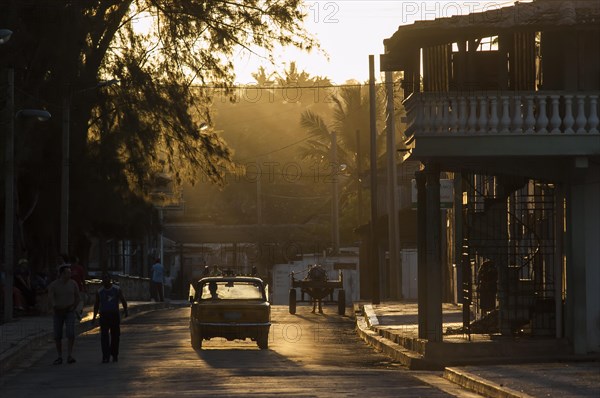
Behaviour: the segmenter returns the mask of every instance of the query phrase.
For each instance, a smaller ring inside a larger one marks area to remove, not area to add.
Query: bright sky
[[[306,0],[304,10],[307,14],[306,29],[318,37],[322,47],[329,55],[329,59],[318,53],[307,54],[292,48],[279,49],[276,55],[278,65],[274,66],[257,56],[242,52],[236,62],[236,83],[245,84],[255,82],[250,73],[256,72],[262,64],[268,72],[282,71],[290,61],[296,61],[298,67],[313,76],[329,77],[334,83],[341,84],[352,78],[362,82],[367,81],[369,72],[368,55],[375,54],[375,69],[379,69],[378,61],[379,55],[384,52],[383,39],[391,37],[400,25],[410,24],[417,20],[427,20],[459,14],[465,15],[469,13],[491,10],[512,5],[513,1],[506,0],[488,1],[457,0],[453,1],[439,0],[435,1],[431,0],[411,1],[407,0],[337,0],[333,1],[325,0],[314,1]]]

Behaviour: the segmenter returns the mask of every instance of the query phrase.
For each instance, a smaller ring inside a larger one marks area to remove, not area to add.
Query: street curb
[[[484,379],[473,374],[456,368],[448,367],[444,370],[443,377],[448,380],[468,390],[490,398],[535,398],[525,393],[516,391],[512,389]]]
[[[372,328],[376,326],[379,326],[379,321],[373,309],[372,305],[367,305],[366,303],[363,307],[363,313],[366,321],[369,328]]]
[[[409,350],[389,339],[385,332],[380,336],[381,331],[377,331],[378,320],[370,305],[364,305],[362,309],[355,307],[356,321],[356,331],[360,338],[375,349],[397,362],[407,367],[411,370],[444,370],[443,378],[465,389],[490,398],[535,398],[529,395],[481,378],[472,374],[456,368],[448,367],[426,360],[419,354],[413,351]]]
[[[393,360],[407,367],[412,370],[443,370],[444,367],[430,361],[425,360],[422,355],[407,349],[385,337],[381,336],[375,328],[379,323],[375,315],[372,311],[372,307],[364,304],[362,313],[359,309],[355,309],[356,319],[356,331],[360,338],[375,349],[389,357]]]
[[[3,375],[16,367],[33,352],[53,341],[53,331],[43,331],[27,337],[23,341],[7,350],[0,356],[0,375]],[[150,303],[131,306],[128,310],[129,315],[138,314],[163,309],[178,308],[183,306],[180,304],[173,304],[166,302],[161,302],[157,303]],[[76,334],[81,335],[96,327],[90,319],[76,325]]]

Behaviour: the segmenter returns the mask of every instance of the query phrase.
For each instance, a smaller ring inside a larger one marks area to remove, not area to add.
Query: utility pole
[[[60,250],[64,255],[69,253],[69,210],[70,162],[70,118],[71,86],[65,86],[66,91],[63,96],[62,113],[62,152],[61,175],[61,188],[60,225]]]
[[[337,159],[337,143],[336,132],[332,130],[331,137],[331,161],[333,169],[332,204],[332,229],[333,251],[336,256],[339,252],[340,240],[339,231],[339,194],[338,190],[339,178],[339,167]]]
[[[376,108],[375,76],[374,59],[374,55],[369,55],[369,77],[370,111],[370,173],[371,205],[371,228],[370,232],[371,244],[371,268],[373,272],[373,289],[372,304],[380,304],[380,290],[381,286],[380,281],[379,244],[377,234],[377,220],[378,216],[377,205],[377,151]]]
[[[385,71],[385,82],[387,98],[386,117],[387,166],[388,198],[388,239],[390,270],[390,290],[391,296],[398,299],[402,298],[402,272],[399,259],[399,245],[398,238],[399,234],[398,215],[397,180],[396,155],[395,122],[394,96],[393,75],[391,71]]]
[[[4,322],[11,322],[13,315],[13,279],[14,257],[14,147],[14,69],[4,69],[1,74],[2,82],[0,82],[0,87],[6,88],[4,93],[6,100],[3,115],[5,129],[4,133],[5,137],[5,203],[4,246]]]
[[[357,184],[357,203],[358,201],[357,225],[362,225],[363,221],[363,205],[362,182],[362,157],[361,152],[360,131],[358,128],[356,131],[356,162]]]

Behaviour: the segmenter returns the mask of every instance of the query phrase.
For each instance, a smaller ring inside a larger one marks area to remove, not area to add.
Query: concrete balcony
[[[599,134],[599,116],[598,101],[599,93],[535,92],[521,92],[511,95],[494,92],[481,92],[463,95],[451,93],[414,93],[403,102],[409,119],[408,135],[417,134],[586,134]]]
[[[416,160],[442,161],[458,169],[470,160],[475,168],[498,169],[513,166],[522,167],[525,161],[529,169],[534,169],[537,163],[540,172],[547,168],[549,162],[559,168],[572,164],[574,158],[578,165],[585,165],[588,157],[600,157],[599,106],[599,92],[507,92],[489,91],[464,93],[456,92],[414,93],[404,101],[407,117],[407,144],[411,158]]]

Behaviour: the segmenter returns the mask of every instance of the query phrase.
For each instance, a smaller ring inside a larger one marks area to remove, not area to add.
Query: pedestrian
[[[106,273],[102,277],[102,285],[96,293],[96,298],[94,306],[93,322],[95,322],[97,315],[100,314],[100,326],[102,357],[102,363],[108,363],[111,355],[113,362],[118,362],[120,335],[120,323],[119,300],[123,308],[123,313],[126,318],[128,313],[126,300],[119,286],[113,284],[110,274]]]
[[[65,326],[66,334],[68,341],[67,354],[68,352],[67,363],[71,364],[76,362],[72,355],[75,337],[75,310],[80,302],[79,290],[75,281],[71,280],[71,269],[69,264],[64,264],[59,267],[58,274],[58,278],[51,283],[48,288],[48,294],[49,304],[53,311],[54,336],[58,357],[54,362],[55,366],[63,363],[62,353],[63,324]]]
[[[27,259],[23,258],[18,261],[18,266],[14,274],[14,287],[18,289],[25,301],[26,306],[25,309],[28,313],[35,309],[36,299],[36,294],[35,290],[31,287],[31,279],[29,267]]]
[[[319,264],[315,264],[309,268],[307,275],[305,280],[313,281],[322,283],[327,281],[327,271]],[[322,306],[322,300],[328,292],[324,288],[320,287],[315,287],[311,289],[311,299],[313,306],[312,313],[315,313],[318,304],[318,309],[319,313],[323,313]]]
[[[165,282],[164,273],[164,268],[160,261],[160,258],[156,258],[155,262],[153,265],[151,270],[152,274],[151,282],[152,288],[152,295],[156,301],[164,302],[164,280]]]
[[[80,303],[76,311],[76,315],[80,320],[82,317],[83,308],[87,301],[87,296],[85,283],[86,277],[86,271],[84,267],[80,263],[77,257],[74,256],[70,258],[71,270],[71,278],[77,283],[79,291],[80,299]]]

